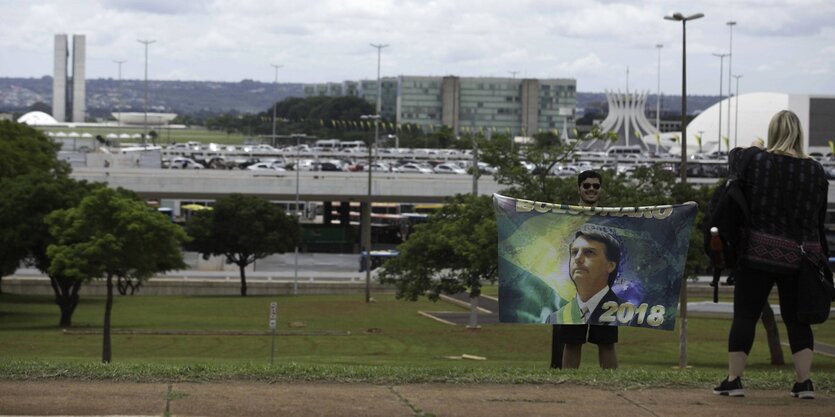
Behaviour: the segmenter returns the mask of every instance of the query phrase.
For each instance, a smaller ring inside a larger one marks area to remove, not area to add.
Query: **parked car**
[[[465,175],[466,171],[457,165],[452,163],[443,163],[437,165],[433,168],[433,172],[439,174],[450,174]]]
[[[383,162],[375,162],[371,164],[371,168],[372,172],[399,172],[399,169],[387,163]],[[365,168],[362,170],[365,171]]]
[[[203,169],[204,166],[190,158],[184,157],[175,157],[167,162],[163,162],[163,168],[180,169]]]
[[[485,162],[478,162],[479,171],[484,174],[494,174],[497,172],[497,168]]]
[[[323,161],[321,162],[314,162],[312,165],[314,171],[322,171],[339,172],[344,171],[341,164],[337,161]]]
[[[413,163],[407,163],[402,165],[398,168],[400,173],[416,173],[429,174],[433,173],[433,169],[428,166],[411,162]]]
[[[260,162],[250,165],[245,169],[255,171],[271,171],[284,172],[287,170],[280,166],[275,163],[267,162]]]
[[[578,168],[572,165],[555,165],[552,169],[552,174],[564,178],[578,175],[580,172]]]
[[[279,150],[268,144],[259,144],[252,150],[255,151],[277,152]]]

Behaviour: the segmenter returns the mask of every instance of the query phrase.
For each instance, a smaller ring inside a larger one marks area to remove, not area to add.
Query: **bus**
[[[343,141],[339,143],[339,146],[341,150],[350,149],[354,149],[356,150],[365,148],[365,143],[362,141]]]
[[[336,139],[323,139],[315,141],[314,147],[322,151],[333,151],[335,152],[340,150],[340,140]]]

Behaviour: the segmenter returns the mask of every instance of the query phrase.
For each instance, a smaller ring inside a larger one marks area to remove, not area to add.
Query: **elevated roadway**
[[[260,196],[271,200],[293,201],[296,194],[296,173],[240,170],[188,170],[140,168],[134,169],[117,169],[74,167],[72,175],[74,179],[107,183],[111,188],[120,187],[131,190],[147,199],[216,199],[232,193],[240,193]],[[442,202],[444,198],[452,195],[472,193],[473,185],[472,177],[467,175],[417,174],[374,172],[372,176],[372,202],[398,202],[427,203]],[[299,176],[299,200],[304,201],[360,201],[366,199],[368,183],[367,172],[344,172],[300,171]],[[483,175],[478,182],[478,195],[490,195],[507,187],[498,184],[490,175]],[[687,178],[690,183],[703,185],[716,183],[715,178]],[[828,201],[835,202],[835,188],[830,184]]]
[[[240,170],[187,170],[165,169],[116,169],[75,167],[72,174],[74,179],[106,183],[113,188],[120,187],[131,190],[147,199],[216,199],[232,193],[240,193],[259,196],[272,200],[289,201],[296,199],[296,173]],[[415,174],[372,172],[372,202],[442,202],[444,198],[452,195],[473,193],[473,177],[462,175]],[[303,201],[363,201],[368,195],[368,173],[307,171],[300,171],[299,176],[299,199]],[[490,195],[505,187],[499,185],[490,176],[486,175],[478,180],[478,194]]]

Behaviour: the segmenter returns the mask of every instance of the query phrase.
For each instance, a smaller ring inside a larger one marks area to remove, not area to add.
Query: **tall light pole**
[[[733,27],[738,23],[734,21],[729,21],[725,23],[728,25],[730,31],[729,50],[728,57],[729,61],[728,80],[728,91],[729,103],[727,111],[727,117],[728,121],[727,134],[728,140],[730,140],[730,123],[731,119],[730,98],[732,96],[731,89],[732,68],[733,46]]]
[[[663,44],[656,44],[655,46],[658,51],[657,78],[657,84],[656,107],[656,128],[659,133],[660,131],[660,90],[661,68],[661,49],[663,48]]]
[[[122,68],[122,64],[126,63],[126,60],[114,60],[112,61],[118,65],[118,74],[117,93],[118,91],[117,98],[117,112],[118,114],[117,127],[121,127],[121,84]]]
[[[377,118],[375,122],[375,134],[374,145],[377,146],[378,144],[379,128],[379,119],[381,115],[381,79],[380,75],[381,53],[382,49],[389,46],[388,44],[369,44],[373,47],[377,49],[378,54],[377,71],[376,112]]]
[[[155,43],[155,40],[139,40],[137,41],[145,45],[145,53],[144,76],[144,100],[143,104],[144,116],[144,124],[143,145],[145,145],[148,132],[147,108],[148,102],[148,49],[149,45]]]
[[[300,149],[300,135],[296,135],[296,158],[294,166],[296,177],[295,204],[296,219],[300,218],[299,209],[299,201],[300,179],[300,169],[299,165]],[[296,242],[294,256],[294,272],[293,295],[298,295],[298,265],[299,243],[298,241]]]
[[[509,72],[512,76],[512,79],[515,79],[516,78],[516,74],[520,73],[518,72],[520,71],[508,71],[508,74]]]
[[[681,127],[682,131],[681,144],[681,164],[680,171],[682,183],[686,183],[687,164],[686,149],[687,137],[686,130],[686,26],[686,22],[704,17],[703,13],[697,13],[686,17],[680,13],[676,13],[671,16],[664,16],[664,19],[669,20],[682,22],[682,94]],[[687,283],[685,279],[681,279],[680,302],[680,317],[681,321],[680,332],[680,344],[679,367],[686,370],[687,364]]]
[[[272,130],[271,145],[274,146],[276,145],[276,110],[277,104],[274,100],[273,108],[272,123]],[[276,94],[277,92],[277,77],[279,68],[283,67],[283,65],[270,64],[275,69],[274,88],[276,88]],[[298,211],[298,205],[295,210]]]
[[[682,131],[681,142],[681,160],[680,175],[682,183],[686,183],[687,175],[687,166],[686,145],[687,141],[686,128],[686,69],[686,22],[704,17],[704,14],[700,13],[695,14],[685,17],[680,13],[676,13],[671,16],[664,16],[665,20],[678,21],[682,22],[682,74],[681,119],[681,127]]]
[[[361,211],[361,222],[362,248],[365,252],[366,283],[365,296],[366,303],[370,303],[370,279],[372,259],[371,258],[371,222],[372,200],[372,171],[373,155],[372,150],[374,143],[369,143],[368,150],[368,165],[367,163],[368,179],[366,209]],[[375,136],[380,117],[379,113],[372,115],[362,115],[361,120],[373,120],[375,125]]]
[[[717,136],[718,149],[721,153],[721,142],[722,138],[721,134],[722,128],[722,112],[723,90],[722,84],[724,75],[723,68],[723,64],[724,58],[729,56],[729,54],[713,53],[712,55],[720,58],[720,73],[719,98],[718,137]],[[730,124],[730,119],[728,119],[728,123]]]
[[[734,139],[734,147],[737,147],[738,129],[738,119],[739,97],[739,79],[743,77],[743,75],[732,75],[736,80],[735,106],[735,116]]]

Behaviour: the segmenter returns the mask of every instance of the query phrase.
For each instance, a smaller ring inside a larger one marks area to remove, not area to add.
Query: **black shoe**
[[[744,390],[741,382],[741,378],[737,377],[734,381],[728,381],[728,378],[724,379],[719,385],[713,389],[713,393],[720,395],[734,397],[744,397]]]
[[[801,399],[814,399],[815,397],[813,385],[811,380],[807,379],[806,381],[798,383],[796,382],[793,387],[791,392],[791,396]]]

